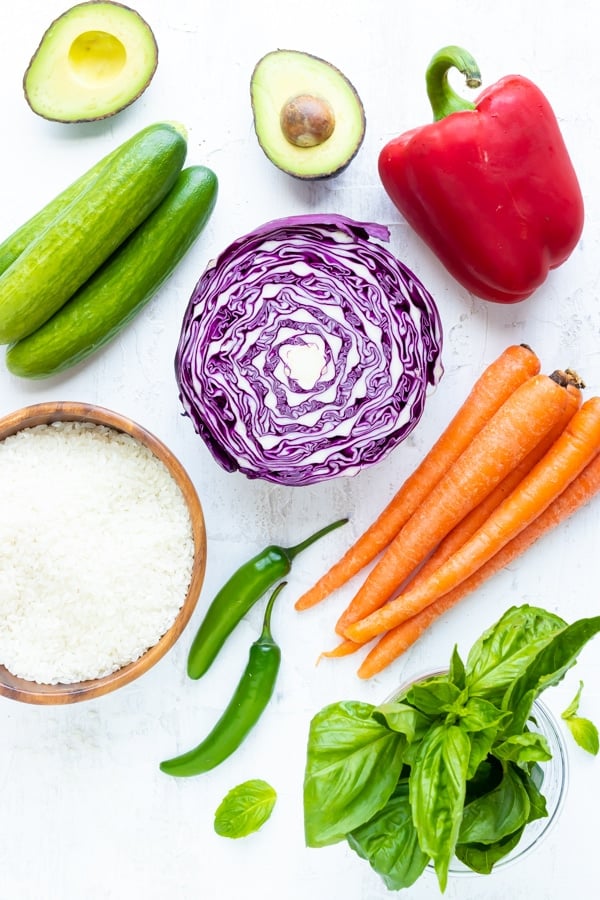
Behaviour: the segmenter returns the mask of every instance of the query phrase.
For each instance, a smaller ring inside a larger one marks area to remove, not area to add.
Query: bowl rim
[[[58,421],[90,422],[108,427],[131,436],[147,447],[168,469],[182,491],[191,519],[194,548],[192,575],[185,598],[173,623],[157,642],[139,657],[116,671],[100,678],[71,683],[42,684],[15,676],[0,664],[0,696],[30,704],[49,705],[72,703],[104,695],[138,678],[159,661],[176,643],[194,612],[205,576],[207,551],[206,528],[202,505],[195,487],[188,473],[173,452],[155,435],[133,419],[105,407],[90,403],[74,401],[46,401],[18,409],[0,418],[0,442],[24,429]]]

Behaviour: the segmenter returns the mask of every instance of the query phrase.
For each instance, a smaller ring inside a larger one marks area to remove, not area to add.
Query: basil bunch
[[[432,860],[442,892],[446,887],[450,860],[455,856],[475,872],[485,874],[517,845],[528,823],[547,815],[541,764],[552,757],[546,738],[532,729],[532,704],[544,689],[560,682],[584,646],[600,629],[600,616],[571,623],[539,607],[524,605],[511,608],[474,643],[464,664],[455,647],[448,671],[412,685],[394,701],[377,706],[357,701],[333,703],[317,713],[310,725],[304,785],[305,838],[308,847],[321,847],[346,839],[351,847],[372,866],[391,890],[410,887]]]

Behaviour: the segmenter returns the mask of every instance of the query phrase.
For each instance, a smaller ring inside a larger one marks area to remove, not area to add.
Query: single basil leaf
[[[520,705],[524,697],[531,693],[537,696],[544,690],[559,683],[567,672],[576,662],[578,654],[588,641],[600,631],[600,616],[577,620],[555,634],[545,646],[539,650],[519,677],[508,687],[503,702],[504,707],[514,712]]]
[[[391,730],[405,735],[409,743],[422,738],[431,724],[431,719],[413,707],[405,703],[395,702],[393,701],[379,705],[373,712],[373,718],[385,725]]]
[[[463,706],[460,715],[462,727],[470,732],[474,732],[494,728],[498,728],[507,722],[511,718],[511,713],[498,707],[487,700],[477,697],[470,697]]]
[[[450,682],[456,686],[462,691],[466,687],[465,670],[465,666],[459,654],[457,646],[455,644],[453,651],[448,675]]]
[[[230,790],[221,802],[215,813],[214,824],[214,831],[221,836],[231,838],[241,838],[259,830],[270,817],[277,799],[277,794],[273,787],[265,781],[260,779],[254,779],[242,783]]]
[[[528,822],[532,822],[536,819],[548,817],[546,800],[540,789],[543,785],[543,768],[535,763],[531,768],[531,772],[526,771],[520,767],[516,767],[515,771],[521,779],[527,792],[530,803],[530,810]]]
[[[403,753],[406,742],[404,735],[390,730],[371,716],[374,708],[371,704],[355,701],[331,704],[317,713],[310,724],[304,782],[304,824],[307,847],[320,847],[342,840],[348,833],[366,822],[385,805],[395,788],[403,766]]]
[[[470,741],[471,746],[467,771],[467,780],[475,778],[479,769],[487,759],[495,742],[497,735],[497,728],[491,728],[485,730],[469,733]]]
[[[461,695],[461,690],[455,685],[450,683],[445,675],[443,680],[430,680],[417,683],[410,688],[407,695],[407,702],[429,717],[436,716],[453,710]]]
[[[502,780],[493,790],[466,805],[464,809],[458,839],[458,843],[492,844],[513,833],[527,823],[530,811],[530,803],[528,794],[520,778],[511,766],[506,766]]]
[[[513,735],[520,734],[526,729],[527,723],[532,718],[532,711],[534,702],[539,693],[536,689],[531,689],[519,697],[513,697],[508,690],[502,702],[507,705],[512,702],[512,706],[510,709],[512,716],[507,722],[499,735],[499,738],[506,739]]]
[[[522,836],[525,825],[514,833],[492,844],[457,844],[456,851],[457,858],[465,865],[479,874],[490,874],[495,864],[501,859],[510,853],[518,844]]]
[[[539,762],[548,761],[552,756],[547,740],[543,735],[536,732],[524,732],[524,733],[512,735],[504,741],[497,743],[494,747],[494,754],[500,759],[513,762],[522,765],[532,762]]]
[[[419,847],[417,832],[413,823],[407,779],[399,783],[394,793],[383,809],[374,815],[369,821],[347,835],[347,840],[351,848],[362,858],[368,861],[375,872],[381,877],[389,890],[400,890],[413,884],[423,872],[430,858]]]
[[[409,779],[409,795],[421,850],[432,858],[441,890],[445,891],[450,863],[453,856],[461,821],[466,789],[466,778],[470,747],[469,736],[459,726],[443,723],[432,727],[421,743]]]
[[[444,684],[448,682],[448,675],[447,671],[442,671],[437,673],[424,677],[417,681],[413,681],[408,684],[403,691],[398,693],[398,695],[394,698],[394,702],[410,702],[408,699],[410,693],[416,685],[423,686],[433,685],[441,683]]]
[[[578,689],[575,696],[571,702],[563,712],[562,711],[561,717],[565,720],[577,714],[579,707],[580,700],[583,688],[583,681],[580,680]]]
[[[526,669],[530,662],[555,634],[566,628],[566,621],[544,609],[526,605],[510,607],[495,624],[485,631],[471,647],[466,664],[466,684],[471,696],[476,695],[498,702],[507,687]]]
[[[572,716],[566,719],[566,724],[577,744],[584,750],[593,755],[598,755],[600,745],[598,729],[589,719],[576,716]]]

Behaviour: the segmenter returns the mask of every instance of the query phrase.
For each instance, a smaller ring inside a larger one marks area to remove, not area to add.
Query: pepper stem
[[[456,46],[447,46],[436,53],[429,64],[426,74],[426,82],[427,92],[434,116],[435,122],[455,112],[475,109],[475,104],[459,96],[450,86],[448,79],[448,71],[452,68],[458,69],[465,77],[467,86],[471,88],[481,87],[481,74],[474,58],[465,50]]]
[[[284,551],[286,555],[290,560],[294,559],[297,555],[319,539],[335,529],[345,524],[349,521],[347,517],[336,521],[318,531],[300,543],[290,548],[286,548]]]
[[[277,586],[272,593],[267,603],[264,615],[262,631],[258,643],[272,643],[273,641],[271,630],[271,614],[275,601],[282,589],[286,586],[287,582],[283,581]]]

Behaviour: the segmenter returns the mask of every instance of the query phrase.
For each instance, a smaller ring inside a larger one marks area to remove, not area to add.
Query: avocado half
[[[122,4],[105,0],[88,0],[69,9],[53,21],[44,34],[24,74],[23,89],[28,103],[35,113],[49,120],[69,123],[99,120],[115,114],[135,101],[149,85],[158,64],[158,47],[150,26],[136,11]]]
[[[281,49],[266,54],[256,65],[252,74],[250,88],[255,131],[261,148],[274,165],[290,175],[303,179],[316,179],[332,177],[345,169],[356,155],[364,139],[366,123],[363,105],[355,88],[340,70],[325,60],[305,52]]]

